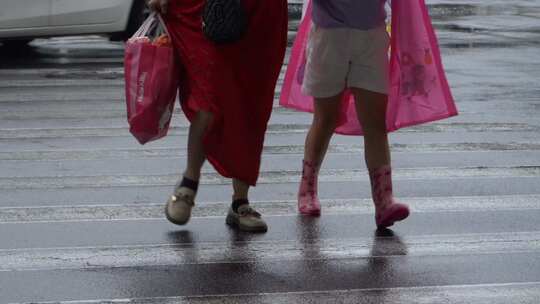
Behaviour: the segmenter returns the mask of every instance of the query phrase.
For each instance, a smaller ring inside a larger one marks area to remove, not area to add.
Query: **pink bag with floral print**
[[[393,0],[392,5],[391,36],[389,94],[389,101],[386,121],[389,132],[405,127],[443,119],[457,115],[457,110],[442,65],[438,44],[424,0]],[[311,23],[311,2],[310,0],[293,47],[280,98],[280,104],[285,107],[308,112],[313,112],[313,98],[302,93],[301,89],[303,81],[306,62],[306,49]],[[362,135],[362,129],[357,118],[354,100],[348,91],[344,97],[336,133],[348,135]]]

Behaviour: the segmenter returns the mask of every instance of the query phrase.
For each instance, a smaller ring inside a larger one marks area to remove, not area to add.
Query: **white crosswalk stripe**
[[[232,247],[229,242],[221,242],[182,244],[159,244],[140,246],[43,248],[31,249],[16,249],[0,250],[0,272],[19,271],[73,269],[83,269],[155,266],[189,264],[227,264],[258,263],[270,260],[284,261],[289,260],[297,260],[356,259],[382,257],[386,259],[407,257],[469,255],[476,254],[497,254],[513,252],[540,252],[540,232],[509,233],[409,236],[402,239],[395,237],[382,238],[375,241],[371,238],[336,239],[318,239],[298,241],[254,241],[239,243]]]

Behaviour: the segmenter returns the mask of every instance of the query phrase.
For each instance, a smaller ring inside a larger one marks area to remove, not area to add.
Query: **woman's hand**
[[[148,2],[148,6],[149,6],[151,10],[155,11],[163,15],[164,15],[167,13],[169,2],[169,0],[149,0]]]

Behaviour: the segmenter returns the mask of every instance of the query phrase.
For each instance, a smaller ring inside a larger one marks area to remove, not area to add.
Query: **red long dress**
[[[218,46],[208,40],[202,33],[202,20],[201,16],[205,0],[171,0],[166,22],[171,34],[173,43],[183,66],[182,80],[180,87],[180,99],[183,110],[190,121],[199,110],[213,112],[214,120],[204,136],[204,145],[208,160],[221,175],[241,180],[251,185],[255,185],[258,177],[264,138],[273,105],[276,84],[284,58],[287,42],[288,9],[286,0],[241,0],[249,16],[249,29],[245,36],[239,41],[232,44]]]

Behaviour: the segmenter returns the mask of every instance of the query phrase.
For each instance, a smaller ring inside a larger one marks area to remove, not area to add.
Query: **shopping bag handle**
[[[161,14],[157,13],[156,12],[157,17],[160,22],[161,25],[164,30],[165,33],[171,38],[172,38],[169,32],[165,22]]]
[[[155,24],[157,20],[158,21],[164,30],[165,34],[166,33],[170,38],[171,36],[165,23],[164,20],[160,14],[156,12],[152,12],[148,17],[143,23],[139,29],[135,32],[131,38],[134,38],[146,36]]]

